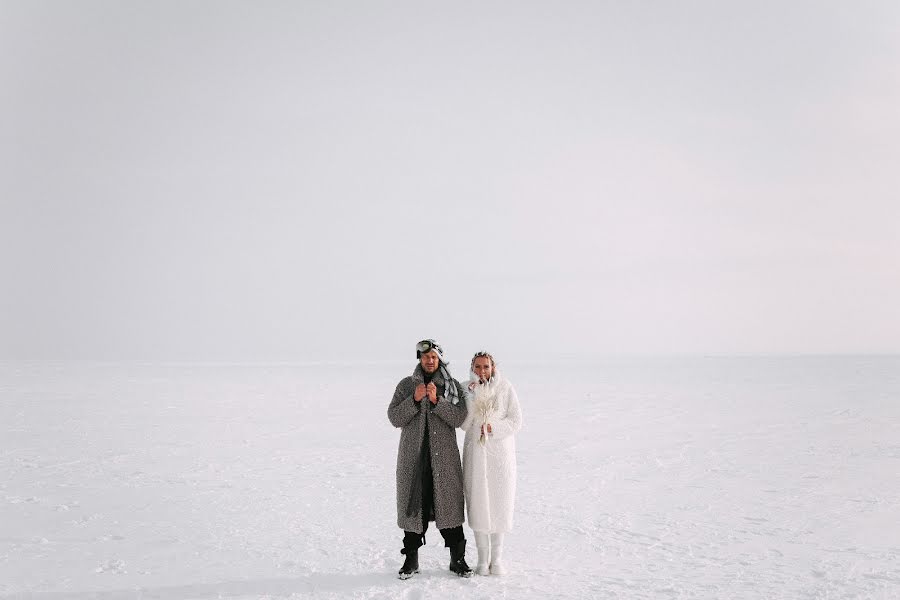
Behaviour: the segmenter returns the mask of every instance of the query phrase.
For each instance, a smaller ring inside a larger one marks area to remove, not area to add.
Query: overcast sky
[[[484,347],[506,358],[633,353],[899,352],[900,333],[900,3],[796,1],[422,2],[0,1],[0,357],[195,360],[414,359],[414,341],[435,336],[457,361]]]

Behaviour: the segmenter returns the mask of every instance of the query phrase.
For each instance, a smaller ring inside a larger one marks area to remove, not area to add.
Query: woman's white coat
[[[469,525],[475,532],[490,533],[508,532],[512,528],[516,483],[516,458],[515,435],[521,428],[522,422],[521,412],[515,388],[496,371],[490,381],[484,384],[475,384],[469,393],[467,418],[461,427],[466,432],[463,453],[463,474],[466,505]],[[481,436],[482,425],[490,423],[492,433]]]

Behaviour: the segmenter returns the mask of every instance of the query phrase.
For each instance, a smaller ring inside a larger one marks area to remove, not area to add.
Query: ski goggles
[[[417,359],[423,354],[427,353],[433,350],[437,352],[439,356],[442,356],[442,350],[441,346],[437,344],[434,340],[430,339],[419,341],[416,346],[417,354]]]

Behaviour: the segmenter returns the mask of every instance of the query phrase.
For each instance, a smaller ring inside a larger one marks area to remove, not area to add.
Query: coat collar
[[[424,371],[419,362],[415,368],[412,377],[416,384],[424,383],[425,377]],[[439,367],[432,376],[431,380],[437,387],[441,387],[444,383],[444,379],[440,367]]]

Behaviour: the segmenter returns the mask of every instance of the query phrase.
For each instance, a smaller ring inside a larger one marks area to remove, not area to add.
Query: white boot
[[[489,535],[491,540],[490,557],[490,565],[489,570],[492,575],[506,575],[506,570],[502,562],[502,548],[504,533],[493,533]]]
[[[474,532],[478,556],[476,568],[475,570],[478,575],[488,575],[490,571],[489,570],[490,556],[491,552],[490,547],[490,538],[489,534],[485,533]]]

